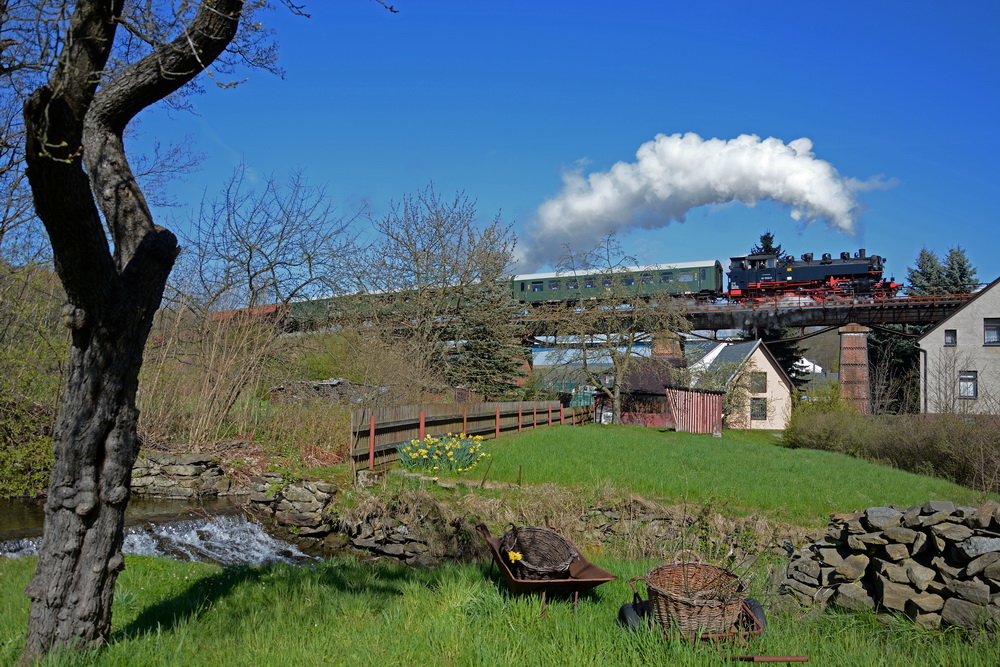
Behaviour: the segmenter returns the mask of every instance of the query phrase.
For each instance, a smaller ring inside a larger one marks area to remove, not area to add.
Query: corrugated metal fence
[[[351,459],[354,469],[379,467],[397,460],[397,446],[415,439],[422,439],[427,435],[437,436],[449,433],[463,433],[497,438],[501,433],[558,424],[576,425],[593,421],[593,408],[588,406],[565,408],[557,401],[540,402],[501,402],[454,404],[431,404],[389,407],[373,409],[353,409],[351,415]]]

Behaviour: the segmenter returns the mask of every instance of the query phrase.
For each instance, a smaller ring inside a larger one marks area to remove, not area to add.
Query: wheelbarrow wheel
[[[618,617],[621,624],[628,629],[635,631],[647,625],[648,609],[648,601],[642,600],[636,600],[635,602],[623,604],[620,609]]]
[[[747,629],[754,629],[759,628],[763,632],[767,627],[767,621],[765,612],[761,603],[755,598],[748,597],[743,600],[746,607],[752,615],[753,619],[744,619]]]

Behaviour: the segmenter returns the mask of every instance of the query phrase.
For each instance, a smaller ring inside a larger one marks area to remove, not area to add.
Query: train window
[[[959,398],[978,398],[978,371],[959,371]]]
[[[577,279],[568,279],[566,282],[566,289],[571,290],[578,289],[579,285]]]
[[[590,289],[597,287],[597,281],[595,277],[586,277],[584,280],[584,287]]]
[[[957,345],[957,330],[944,330],[944,346],[949,347],[953,347]]]
[[[641,276],[641,284],[650,284],[654,281],[652,275],[644,272]]]
[[[601,280],[601,283],[603,287],[610,287],[612,284],[612,280],[611,276],[603,276]]]
[[[678,274],[678,280],[682,282],[690,282],[694,280],[694,275],[690,272],[686,271]]]
[[[673,272],[664,272],[660,274],[660,283],[670,283],[673,279]]]
[[[752,420],[767,420],[767,398],[761,397],[750,397],[750,416]]]
[[[522,281],[520,283],[520,291],[523,292],[525,291],[525,283],[526,282]]]
[[[540,292],[544,290],[543,281],[531,282],[531,292]]]
[[[767,374],[764,372],[757,372],[755,371],[750,373],[750,392],[755,394],[766,393],[767,391]]]
[[[1000,345],[1000,318],[984,318],[984,345]]]
[[[561,280],[550,280],[548,284],[548,289],[551,291],[556,291],[561,289]]]
[[[706,269],[702,268],[700,274],[700,279],[703,283],[706,279],[707,273],[706,274]]]
[[[635,283],[635,277],[630,275],[622,276],[622,284],[625,286],[633,286]]]

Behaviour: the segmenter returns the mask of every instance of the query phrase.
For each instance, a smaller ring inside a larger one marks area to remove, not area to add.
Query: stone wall
[[[231,479],[225,475],[217,458],[209,455],[188,453],[180,454],[142,450],[133,466],[131,486],[133,496],[171,498],[194,498],[235,494],[239,494],[240,490],[234,487]]]
[[[922,627],[933,628],[952,626],[975,627],[985,624],[1000,628],[1000,504],[990,501],[981,507],[955,507],[953,503],[931,501],[923,505],[903,508],[898,506],[873,507],[862,511],[833,515],[824,535],[817,536],[792,556],[782,590],[803,605],[834,605],[844,609],[890,611],[906,614]]]

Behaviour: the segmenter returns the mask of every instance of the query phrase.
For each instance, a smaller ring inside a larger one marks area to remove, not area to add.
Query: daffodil
[[[514,551],[509,551],[508,554],[509,559],[512,564],[519,560],[523,560],[523,556],[521,553]]]

